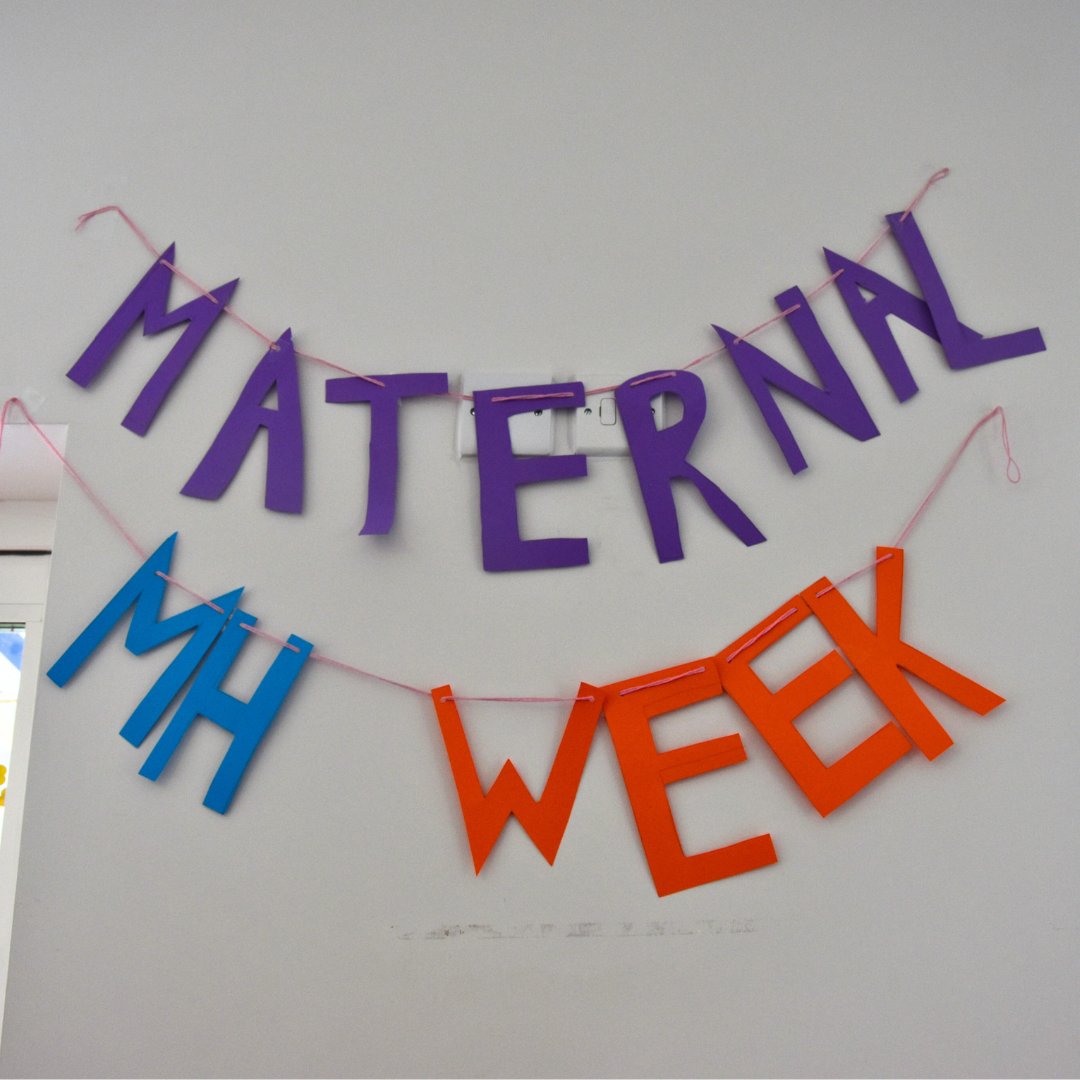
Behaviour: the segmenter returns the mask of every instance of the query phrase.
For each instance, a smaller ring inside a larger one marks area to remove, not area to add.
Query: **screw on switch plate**
[[[602,387],[611,387],[598,393],[587,394],[585,406],[574,410],[572,418],[571,447],[574,452],[597,456],[627,455],[629,451],[613,388],[632,376],[625,373],[618,375],[607,373],[585,373],[574,377],[584,383],[587,391]],[[659,393],[652,403],[656,428],[664,427],[664,397]]]
[[[554,412],[550,409],[538,409],[533,411],[512,416],[508,424],[514,454],[539,456],[552,455],[554,447]],[[552,382],[551,372],[476,372],[463,375],[462,392],[470,395],[474,390],[510,388],[539,385]],[[459,403],[456,430],[456,448],[459,457],[475,456],[477,452],[475,422],[472,402],[467,400]]]

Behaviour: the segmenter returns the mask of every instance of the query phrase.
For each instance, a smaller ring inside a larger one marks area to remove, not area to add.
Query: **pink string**
[[[956,465],[978,431],[995,416],[1001,416],[1001,438],[1007,456],[1006,477],[1012,483],[1020,483],[1021,471],[1011,452],[1004,409],[998,406],[977,422],[951,457],[893,546],[900,547]],[[0,450],[10,407],[17,406],[33,429],[89,498],[94,506],[145,561],[147,554],[32,418],[21,399],[14,397],[6,401],[0,413]],[[382,676],[328,656],[312,652],[309,659],[427,697],[430,692],[426,689]],[[443,699],[497,702],[573,702],[594,700],[592,696],[571,698],[547,697],[463,696]],[[730,662],[787,618],[797,613],[798,608],[790,608],[725,658]],[[705,667],[701,666],[669,677],[621,690],[620,696],[668,683],[705,671]],[[220,606],[171,576],[159,570],[158,575],[219,613],[224,613]],[[818,598],[845,584],[891,557],[889,553],[817,593]],[[247,624],[241,624],[244,629],[294,651],[300,650],[286,640]]]
[[[595,696],[591,695],[572,697],[509,697],[453,695],[440,697],[441,704],[451,701],[496,702],[542,703],[595,702]]]
[[[311,660],[339,669],[403,689],[408,690],[425,697],[429,697],[430,691],[426,689],[378,675],[342,661],[337,660],[328,656],[312,652],[309,656]]]
[[[815,594],[818,599],[837,589],[872,569],[881,563],[893,557],[893,553],[887,553],[872,562],[822,589]]]
[[[900,220],[905,221],[919,204],[933,185],[948,176],[951,171],[946,167],[940,169],[931,176],[901,214]],[[875,247],[878,241],[875,241]]]
[[[497,403],[519,401],[524,401],[543,400],[555,398],[570,398],[575,395],[572,391],[559,392],[534,393],[514,395],[498,396],[491,397],[491,403]]]
[[[148,557],[147,551],[138,543],[32,418],[21,399],[14,397],[6,401],[0,414],[0,448],[9,410],[16,405],[33,429],[96,508],[143,560]],[[943,470],[894,545],[899,547],[926,509],[979,429],[994,416],[1001,414],[1002,440],[1007,456],[1006,476],[1013,484],[1021,480],[1020,467],[1011,454],[1003,409],[999,405],[976,424]],[[219,302],[207,289],[166,260],[123,209],[117,205],[108,205],[81,215],[76,225],[78,231],[91,219],[105,212],[117,213],[147,249],[176,275],[214,302]],[[426,689],[382,676],[328,656],[311,652],[311,660],[427,697],[430,692]],[[594,697],[515,697],[462,695],[442,699],[499,702],[545,703],[592,701]],[[298,356],[383,387],[382,381],[316,356],[297,350]],[[950,174],[945,167],[932,175],[900,216],[905,220],[935,183]],[[666,678],[624,689],[619,694],[624,695],[675,681],[705,671],[703,666]],[[173,577],[158,570],[158,575],[219,613],[224,613],[222,608]],[[729,662],[798,609],[791,608],[726,658]],[[797,304],[741,335],[736,341],[742,341],[779,321],[799,308]],[[241,624],[243,629],[294,651],[301,651],[286,640],[251,625]],[[226,306],[223,311],[276,350],[275,342]],[[891,556],[886,555],[821,591],[820,596],[848,582]],[[573,396],[568,392],[553,392],[549,394],[506,396],[492,401],[523,400]],[[880,244],[889,231],[886,226],[855,261],[861,264]],[[727,351],[725,345],[693,359],[680,370],[686,370]],[[842,271],[836,271],[807,294],[808,300],[834,282]],[[674,372],[663,372],[637,380],[632,385],[673,376]],[[446,397],[462,401],[472,400],[472,395],[449,392]],[[616,385],[586,390],[589,395],[616,390]]]
[[[1002,444],[1007,457],[1006,476],[1011,483],[1019,483],[1022,475],[1018,463],[1012,455],[1004,409],[997,405],[974,425],[947,463],[892,546],[900,547],[929,506],[979,430],[996,416],[1000,416]],[[0,451],[10,408],[17,406],[32,428],[88,497],[94,506],[144,561],[148,553],[132,536],[53,443],[29,413],[21,399],[14,397],[6,401],[0,413]],[[423,688],[388,678],[321,654],[311,653],[311,659],[352,673],[425,696],[430,692]],[[460,695],[445,700],[534,703],[591,701],[594,697],[517,697]],[[797,613],[797,608],[790,608],[725,658],[730,662],[786,619]],[[700,666],[669,677],[621,690],[621,696],[681,679],[704,671],[705,667]],[[159,576],[223,615],[223,608],[170,575],[158,570]],[[818,598],[842,586],[891,557],[891,552],[818,592]],[[249,624],[240,624],[245,630],[298,653],[298,648],[286,640]]]
[[[933,185],[948,176],[950,169],[942,168],[930,177],[902,213],[900,220],[906,220],[922,200]],[[801,308],[801,304],[796,304],[745,332],[734,339],[736,345],[775,324]],[[891,230],[887,224],[879,232],[863,252],[853,261],[862,265],[889,234]],[[688,370],[708,360],[718,358],[728,350],[726,343],[695,358],[683,366],[680,370]],[[844,271],[840,268],[806,293],[805,297],[808,302],[835,282]],[[586,390],[586,394],[605,392],[618,388],[613,386],[592,390]]]
[[[666,371],[645,376],[631,381],[630,386],[636,386],[654,381],[675,377],[676,371]],[[616,389],[615,386],[610,389]]]
[[[731,662],[739,655],[769,633],[773,629],[778,625],[790,617],[798,612],[798,608],[792,607],[776,618],[754,636],[750,638],[730,654],[726,658],[726,662]]]
[[[741,335],[734,339],[734,344],[740,344],[749,337],[773,325],[801,308],[801,304],[795,304],[780,312]]]
[[[295,350],[296,355],[300,357],[345,374],[355,376],[359,374],[350,369],[310,353],[304,352],[299,350]],[[376,377],[364,375],[359,375],[360,378],[381,388],[385,388],[386,383]]]
[[[979,430],[996,416],[1000,416],[1002,444],[1007,457],[1007,461],[1005,474],[1010,483],[1019,483],[1022,477],[1019,465],[1012,456],[1009,443],[1004,408],[998,405],[977,422],[951,457],[918,507],[893,544],[894,548],[901,546],[940,489]]]
[[[126,212],[119,205],[111,204],[80,215],[77,220],[75,231],[80,231],[87,222],[101,214],[111,212],[118,214],[147,250],[174,274],[215,304],[220,304],[218,298],[208,289],[164,257]],[[378,379],[341,366],[314,355],[297,350],[295,355],[352,376],[357,377],[385,389],[385,383]],[[274,339],[257,328],[241,316],[229,305],[224,305],[223,312],[261,340],[273,351],[280,351],[280,347]]]
[[[301,649],[290,642],[250,624],[244,623],[238,623],[240,628],[252,634],[263,638],[296,653],[300,653]]]
[[[156,575],[171,584],[172,584],[221,615],[225,615],[225,610],[213,601],[203,596],[170,575],[160,570],[156,570]]]
[[[995,407],[975,424],[949,459],[934,483],[892,545],[897,548],[901,547],[953,470],[979,430],[996,416],[1000,416],[1002,444],[1006,455],[1005,475],[1009,482],[1015,484],[1021,481],[1022,475],[1019,465],[1012,454],[1008,436],[1006,419],[1003,407],[999,405]],[[892,556],[888,553],[818,592],[816,596],[820,597],[864,574]]]
[[[2,448],[3,431],[8,419],[9,410],[13,407],[18,407],[26,420],[52,453],[91,501],[94,506],[119,533],[138,555],[144,560],[148,557],[148,553],[132,536],[53,443],[31,416],[22,400],[17,397],[11,397],[5,402],[0,413],[0,448]]]
[[[625,696],[646,689],[668,684],[696,674],[702,673],[706,670],[705,666],[700,666],[696,668],[684,671],[675,675],[663,678],[643,684],[637,685],[620,690],[618,695]]]
[[[220,302],[207,289],[171,263],[165,260],[143,232],[119,205],[110,204],[80,215],[75,228],[78,232],[90,220],[103,213],[116,212],[146,248],[175,274],[216,304]],[[941,168],[926,181],[899,217],[901,221],[906,220],[934,185],[950,174],[949,168]],[[297,349],[296,355],[351,376],[357,377],[381,387],[386,385],[377,379]],[[734,339],[736,345],[766,329],[800,309],[802,305],[796,304],[759,324]],[[259,338],[276,352],[279,348],[275,341],[243,319],[229,306],[224,306],[224,312]],[[861,265],[876,249],[891,231],[887,224],[876,236],[872,242],[854,261]],[[688,370],[707,360],[717,358],[727,351],[727,345],[721,346],[693,359],[677,370]],[[835,282],[843,270],[835,272],[805,294],[807,302]],[[440,396],[459,401],[472,401],[472,395],[452,392]],[[616,386],[585,389],[586,396],[614,391]],[[492,401],[528,400],[532,398],[524,397],[496,398]],[[665,377],[670,375],[656,375],[635,383]],[[553,394],[543,396],[564,397],[570,394]]]

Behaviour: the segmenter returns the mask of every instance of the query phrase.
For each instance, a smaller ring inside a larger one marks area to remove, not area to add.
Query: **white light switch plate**
[[[574,410],[572,418],[571,445],[573,452],[596,456],[628,455],[629,451],[623,426],[617,408],[614,388],[598,394],[587,394],[585,407]],[[624,372],[618,375],[610,373],[585,373],[575,376],[574,380],[584,383],[586,390],[602,387],[615,387],[633,376]],[[664,397],[658,396],[653,403],[655,427],[664,428]]]
[[[554,447],[554,411],[548,408],[511,416],[508,424],[514,454],[539,456],[552,455]],[[470,394],[475,390],[508,388],[549,384],[553,381],[550,372],[518,372],[513,373],[483,372],[468,373],[463,376],[462,393]],[[458,457],[473,456],[477,453],[475,425],[472,401],[461,401],[459,405],[456,430],[456,445]]]

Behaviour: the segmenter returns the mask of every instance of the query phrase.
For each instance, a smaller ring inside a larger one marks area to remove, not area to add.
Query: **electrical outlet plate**
[[[513,449],[516,455],[545,456],[554,452],[554,410],[543,409],[511,416],[508,424]],[[553,381],[550,372],[518,372],[509,373],[501,372],[474,372],[463,375],[462,393],[470,394],[477,389],[498,389],[547,384]],[[473,456],[477,454],[475,423],[472,402],[467,400],[459,403],[456,430],[456,446],[458,457]]]
[[[571,447],[573,452],[596,456],[629,455],[629,449],[617,407],[614,388],[600,393],[586,395],[586,405],[573,411],[571,433]],[[609,373],[585,373],[575,376],[575,380],[584,383],[586,390],[599,387],[615,387],[633,376],[627,373],[615,374]],[[655,427],[664,428],[664,398],[660,393],[653,401]]]

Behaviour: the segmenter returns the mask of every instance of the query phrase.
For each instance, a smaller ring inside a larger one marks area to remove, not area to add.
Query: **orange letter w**
[[[431,692],[461,806],[476,873],[479,873],[511,814],[515,816],[549,864],[553,863],[566,828],[602,707],[602,694],[583,682],[576,696],[588,699],[575,702],[540,800],[534,799],[509,758],[488,792],[484,794],[450,685],[443,686]]]

